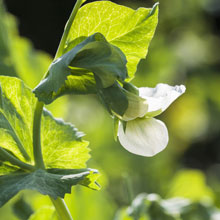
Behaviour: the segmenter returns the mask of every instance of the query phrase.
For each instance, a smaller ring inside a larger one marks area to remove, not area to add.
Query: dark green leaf
[[[58,196],[64,198],[65,193],[71,193],[71,187],[81,182],[88,177],[88,176],[92,171],[83,171],[66,174],[62,174],[62,171],[59,172],[59,174],[48,172],[40,169],[30,173],[24,173],[24,172],[11,175],[0,176],[0,207],[3,205],[15,195],[20,191],[24,189],[36,190],[42,194],[51,196],[56,200]]]
[[[127,97],[125,93],[123,88],[116,82],[113,85],[107,88],[100,89],[98,92],[98,94],[102,102],[107,109],[111,114],[114,113],[119,114],[117,115],[123,116],[128,107],[128,102]]]
[[[87,38],[82,42],[65,54],[53,62],[50,67],[47,76],[34,90],[34,92],[39,99],[47,104],[51,103],[55,99],[60,96],[64,94],[71,93],[75,94],[96,93],[96,84],[94,76],[99,78],[102,87],[106,88],[110,86],[117,80],[123,81],[127,77],[126,60],[124,55],[120,49],[108,43],[103,35],[99,33],[96,33],[91,36]]]
[[[28,203],[27,204],[22,196],[21,198],[20,198],[14,203],[12,209],[13,207],[13,211],[15,215],[20,219],[18,220],[27,220],[33,213],[33,211],[31,207]]]

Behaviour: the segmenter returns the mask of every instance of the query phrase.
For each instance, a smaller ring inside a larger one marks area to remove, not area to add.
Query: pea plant
[[[158,21],[158,3],[151,8],[140,8],[136,10],[107,1],[98,1],[83,5],[86,0],[77,0],[66,26],[54,59],[43,78],[33,90],[29,89],[19,78],[4,76],[0,76],[0,207],[6,203],[19,192],[26,189],[36,190],[44,195],[48,195],[53,203],[60,218],[66,220],[72,218],[63,199],[66,193],[71,193],[71,187],[78,184],[96,190],[100,189],[97,179],[99,175],[97,170],[86,167],[86,162],[90,157],[88,143],[82,139],[83,133],[79,131],[72,125],[54,117],[44,106],[54,102],[58,98],[67,94],[77,95],[96,94],[113,119],[114,125],[114,138],[119,140],[122,146],[132,153],[144,156],[152,156],[160,152],[167,146],[168,140],[167,128],[163,122],[153,118],[161,113],[176,99],[185,92],[185,86],[171,86],[164,84],[159,84],[154,88],[137,88],[129,82],[134,78],[138,63],[147,56],[149,44],[153,37]]]

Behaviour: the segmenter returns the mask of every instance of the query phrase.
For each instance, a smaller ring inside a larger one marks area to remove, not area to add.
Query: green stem
[[[73,9],[65,27],[64,32],[61,39],[60,43],[55,56],[55,59],[61,56],[65,45],[66,41],[68,35],[72,24],[78,11],[80,7],[83,3],[84,2],[86,1],[84,0],[77,0],[77,1]]]
[[[56,209],[57,212],[61,220],[73,220],[73,219],[69,211],[67,206],[66,205],[64,200],[60,198],[57,198],[56,200],[51,197],[50,198],[51,200]]]
[[[35,166],[36,168],[45,169],[45,165],[44,165],[42,153],[41,148],[41,118],[43,110],[43,106],[44,106],[43,102],[41,102],[37,101],[35,110],[34,114],[33,131],[33,151],[35,163]]]
[[[0,147],[0,156],[1,156],[12,164],[20,167],[21,168],[28,170],[34,170],[34,166],[33,166],[29,164],[27,164],[21,161],[5,150],[4,148]]]
[[[41,148],[41,132],[40,134],[41,128],[41,118],[44,104],[43,103],[38,101],[36,105],[34,116],[33,133],[33,150],[34,154],[35,166],[38,169],[45,169]],[[66,40],[72,24],[79,9],[85,0],[77,0],[69,19],[65,27],[64,32],[55,56],[54,60],[59,57],[61,56],[65,46]],[[62,220],[72,220],[71,214],[70,213],[63,199],[59,198],[58,197],[55,201],[52,197],[50,197],[59,215]],[[44,79],[46,77],[48,73],[44,75]]]

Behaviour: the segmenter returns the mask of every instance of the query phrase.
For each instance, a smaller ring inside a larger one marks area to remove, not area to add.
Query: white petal
[[[139,117],[144,117],[148,111],[148,105],[146,99],[142,98],[139,96],[134,94],[127,91],[126,92],[126,93],[128,101],[128,107],[125,113],[121,119],[125,121],[129,121],[135,119]]]
[[[167,129],[165,125],[162,121],[152,118],[139,118],[132,121],[128,121],[126,127],[125,133],[122,125],[120,122],[118,134],[119,140],[121,144],[124,148],[130,152],[138,155],[147,156],[153,156],[161,151],[167,146],[168,142],[168,133]]]
[[[147,100],[148,104],[148,108],[149,116],[155,116],[159,114],[169,107],[169,105],[181,95],[185,92],[185,87],[184,85],[176,86],[170,86],[166,84],[158,84],[155,88],[151,88],[145,87],[139,88],[139,95]]]

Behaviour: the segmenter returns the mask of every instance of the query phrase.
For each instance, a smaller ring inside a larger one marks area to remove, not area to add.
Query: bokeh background
[[[63,117],[66,121],[70,121],[80,130],[86,133],[85,139],[90,142],[91,156],[88,166],[98,169],[101,173],[100,182],[102,189],[98,192],[81,187],[74,187],[71,195],[66,196],[66,200],[75,219],[82,220],[112,220],[118,209],[129,205],[133,197],[142,192],[159,194],[163,198],[170,198],[178,196],[189,198],[194,201],[203,200],[220,207],[220,51],[220,0],[160,0],[159,22],[155,36],[152,41],[146,59],[140,62],[135,79],[131,82],[138,86],[147,86],[152,87],[159,83],[166,83],[171,85],[184,84],[187,89],[186,93],[171,105],[168,110],[158,117],[165,122],[168,128],[170,138],[168,147],[164,151],[152,158],[147,158],[131,154],[122,148],[119,143],[113,141],[113,121],[95,96],[66,96],[59,99],[53,104],[48,107],[56,117]],[[20,0],[5,0],[4,4],[8,12],[4,10],[1,2],[0,13],[0,73],[6,75],[17,76],[21,78],[32,88],[37,85],[50,63],[55,53],[66,22],[74,4],[74,0],[40,0],[36,1]],[[21,193],[0,210],[0,219],[9,220],[20,219],[13,215],[12,206],[22,195],[35,209],[51,205],[49,199],[34,192],[26,191]],[[144,7],[151,7],[157,1],[145,0],[120,0],[113,1],[133,8]]]

